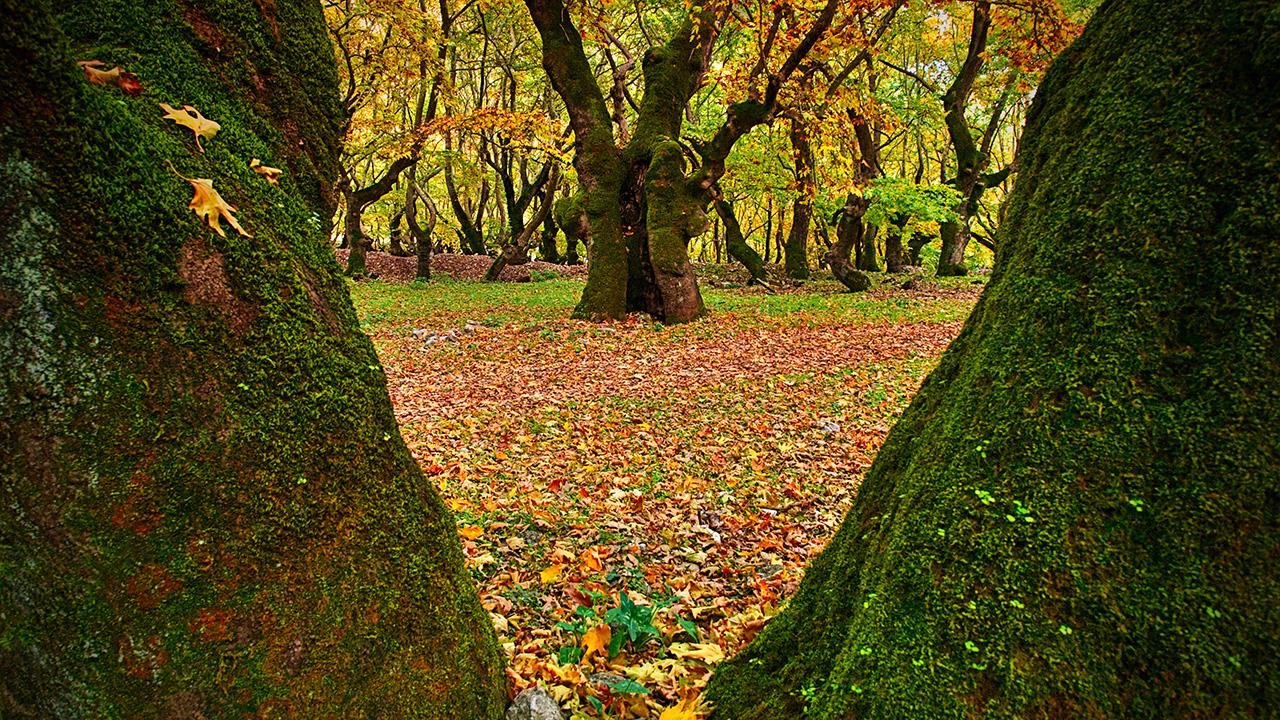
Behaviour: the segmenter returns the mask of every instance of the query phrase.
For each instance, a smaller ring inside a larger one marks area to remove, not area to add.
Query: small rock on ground
[[[504,720],[565,720],[561,710],[553,698],[541,687],[526,689],[518,694],[504,716]]]

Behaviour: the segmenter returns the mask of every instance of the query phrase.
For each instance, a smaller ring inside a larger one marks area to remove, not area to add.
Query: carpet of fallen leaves
[[[795,312],[776,312],[787,299],[709,288],[710,317],[682,327],[661,327],[638,317],[615,324],[591,324],[566,319],[581,282],[562,280],[505,291],[470,283],[408,287],[373,283],[353,285],[353,294],[386,369],[391,396],[408,446],[456,515],[468,563],[506,651],[513,691],[541,684],[575,717],[701,718],[699,692],[716,663],[748,643],[793,592],[808,562],[832,536],[888,429],[951,339],[980,288],[924,289],[917,298],[893,285],[873,296],[805,299]],[[412,330],[453,335],[427,345]],[[475,304],[476,292],[488,292],[497,311]],[[885,321],[880,305],[909,309]],[[386,292],[397,293],[388,311]],[[758,312],[767,300],[775,311]]]

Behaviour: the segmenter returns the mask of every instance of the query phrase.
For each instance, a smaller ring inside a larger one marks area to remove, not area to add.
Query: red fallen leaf
[[[144,89],[137,75],[130,72],[122,72],[116,80],[116,85],[124,92],[129,95],[134,96],[140,95]]]

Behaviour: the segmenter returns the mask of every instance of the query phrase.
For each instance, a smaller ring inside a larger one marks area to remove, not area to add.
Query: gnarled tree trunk
[[[9,70],[0,109],[0,347],[6,360],[0,379],[0,710],[5,717],[334,717],[499,718],[506,701],[502,663],[488,615],[477,601],[450,514],[401,442],[375,349],[361,333],[337,263],[316,218],[332,214],[341,119],[333,57],[319,3],[308,1],[181,3],[171,0],[109,1],[2,0],[0,59]],[[208,228],[187,206],[194,190],[167,165],[191,178],[209,178],[252,238]],[[136,73],[147,93],[137,98],[85,80],[69,48],[99,48],[92,56]],[[188,130],[160,121],[156,97],[192,105],[223,128],[199,153]],[[247,171],[254,156],[286,171],[277,187]]]
[[[722,718],[1152,718],[1265,717],[1280,703],[1280,661],[1276,601],[1280,594],[1280,435],[1280,229],[1280,14],[1274,3],[1108,0],[1078,41],[1053,63],[1029,113],[1020,160],[1023,176],[1010,199],[993,278],[971,318],[884,444],[839,532],[809,569],[792,603],[740,656],[718,668],[707,693]]]

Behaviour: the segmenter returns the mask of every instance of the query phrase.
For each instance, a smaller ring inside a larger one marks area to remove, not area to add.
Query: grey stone
[[[504,720],[564,720],[564,716],[560,708],[553,698],[541,686],[525,690],[518,694],[504,715]]]

